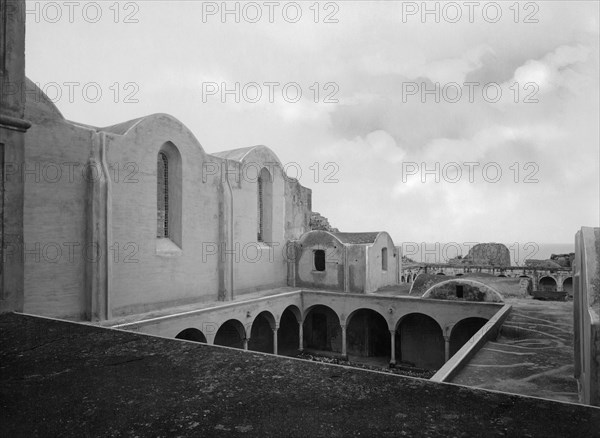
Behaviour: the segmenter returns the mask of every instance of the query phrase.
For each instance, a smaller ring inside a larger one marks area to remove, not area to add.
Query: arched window
[[[160,149],[157,155],[157,184],[156,188],[157,192],[157,225],[156,236],[160,239],[168,239],[180,247],[182,247],[182,183],[181,155],[174,144],[170,142],[166,142]]]
[[[382,270],[385,271],[387,271],[388,267],[388,250],[386,247],[381,249],[382,266]]]
[[[168,194],[169,176],[169,172],[168,159],[165,153],[161,151],[158,153],[157,166],[157,235],[158,238],[169,237],[169,198]]]
[[[326,262],[325,251],[323,250],[314,250],[313,257],[314,255],[314,269],[317,271],[325,271],[326,267]]]
[[[272,179],[271,175],[267,169],[263,168],[260,172],[257,181],[257,240],[260,242],[272,242]]]

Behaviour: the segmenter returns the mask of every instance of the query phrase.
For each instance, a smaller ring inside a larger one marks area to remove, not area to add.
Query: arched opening
[[[388,325],[384,317],[376,311],[369,309],[360,309],[350,314],[347,320],[347,332],[346,336],[347,344],[347,352],[349,356],[352,355],[361,357],[380,358],[381,360],[375,360],[378,364],[387,365],[389,362],[391,354],[391,347],[390,343],[391,335],[389,331]]]
[[[569,296],[573,296],[573,281],[572,277],[567,277],[563,282],[563,290],[568,293]]]
[[[445,343],[441,327],[433,318],[419,313],[414,313],[405,316],[398,324],[396,338],[396,351],[397,361],[404,364],[430,370],[437,370],[445,363]]]
[[[539,282],[539,290],[546,292],[552,292],[557,291],[557,284],[555,279],[551,277],[545,276],[547,277],[542,277]]]
[[[529,276],[525,275],[520,275],[519,278],[519,284],[520,292],[524,295],[532,295],[533,289],[533,285],[532,280]]]
[[[465,275],[462,273],[457,273],[456,276],[459,277]]]
[[[388,249],[386,248],[382,248],[381,251],[381,255],[382,271],[387,271],[388,267]]]
[[[248,346],[249,350],[267,353],[274,353],[273,345],[273,330],[275,326],[275,322],[273,317],[268,311],[264,311],[257,315],[252,324]]]
[[[461,279],[456,278],[438,282],[429,287],[422,296],[423,298],[434,299],[447,299],[451,300],[460,299],[467,301],[490,302],[504,302],[502,295],[494,288],[481,282],[469,278]]]
[[[446,274],[442,272],[438,272],[438,273],[435,274],[437,275],[444,275]]]
[[[401,278],[401,283],[405,283],[406,281],[406,279],[404,275],[402,275]]]
[[[266,168],[262,168],[258,176],[257,183],[257,224],[258,228],[257,233],[257,240],[260,242],[272,242],[272,182],[272,176]]]
[[[278,353],[281,355],[292,356],[297,354],[299,347],[299,324],[298,322],[301,318],[299,309],[295,306],[290,306],[285,309],[281,316],[278,332]]]
[[[216,334],[214,342],[214,345],[226,346],[240,349],[244,348],[245,329],[240,321],[231,319],[221,325]]]
[[[336,313],[329,307],[322,305],[317,305],[310,308],[304,320],[303,327],[303,340],[305,349],[320,351],[326,351],[341,352],[341,329],[339,319]]]
[[[453,327],[450,338],[450,356],[452,356],[464,345],[471,339],[473,335],[487,323],[487,320],[483,318],[472,317],[461,320]]]
[[[504,274],[500,274],[496,277],[508,277]]]
[[[175,338],[185,340],[197,342],[202,343],[207,343],[207,340],[204,334],[199,330],[195,328],[189,328],[180,332]]]
[[[182,181],[181,156],[178,150],[174,144],[170,142],[166,142],[160,149],[157,155],[157,186],[157,225],[156,236],[161,239],[165,238],[170,240],[181,248],[182,244]]]
[[[455,291],[457,299],[458,298],[463,298],[464,296],[464,285],[457,285],[455,286],[456,290]]]

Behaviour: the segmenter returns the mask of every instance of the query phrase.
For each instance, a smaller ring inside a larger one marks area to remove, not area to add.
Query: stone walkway
[[[507,303],[514,306],[500,333],[496,342],[489,342],[476,354],[465,368],[453,379],[453,383],[520,394],[578,403],[577,383],[573,376],[573,302],[540,301],[531,299],[508,299]]]

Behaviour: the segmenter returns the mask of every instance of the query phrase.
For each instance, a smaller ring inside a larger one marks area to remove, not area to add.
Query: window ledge
[[[156,245],[156,254],[160,256],[169,257],[176,257],[182,255],[182,249],[169,238],[157,238]]]
[[[312,270],[311,273],[314,274],[325,274],[326,272],[326,270],[321,271],[317,270]]]

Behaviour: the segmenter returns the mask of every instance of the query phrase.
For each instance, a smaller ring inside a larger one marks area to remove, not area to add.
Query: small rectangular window
[[[463,298],[464,293],[464,289],[462,285],[457,285],[456,288],[456,294],[457,298]]]
[[[325,263],[325,251],[323,250],[315,250],[314,253],[314,267],[316,271],[325,271],[326,264]]]
[[[388,267],[388,255],[387,248],[382,248],[381,252],[382,262],[382,269],[383,271],[387,271]]]

